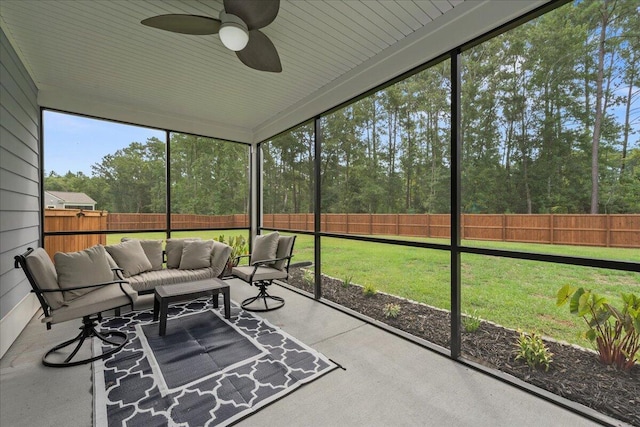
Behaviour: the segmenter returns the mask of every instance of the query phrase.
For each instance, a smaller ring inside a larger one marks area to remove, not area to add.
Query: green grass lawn
[[[586,287],[606,296],[617,306],[621,292],[640,293],[640,274],[636,273],[469,254],[462,254],[462,310],[466,313],[476,312],[482,318],[515,329],[539,333],[561,340],[589,347],[590,343],[579,336],[585,329],[583,320],[570,314],[567,306],[555,307],[556,293],[566,283]],[[353,284],[373,284],[378,290],[441,308],[450,309],[450,253],[445,251],[407,247],[332,238],[322,238],[322,273],[341,279],[352,277]],[[630,249],[540,245],[534,244],[475,241],[472,245],[498,249],[551,253],[561,255],[640,261],[640,251]],[[313,260],[313,236],[298,235],[294,252],[294,261]]]
[[[587,347],[591,345],[578,335],[584,331],[584,321],[569,314],[568,307],[555,307],[556,292],[566,283],[586,287],[606,296],[617,306],[620,292],[640,293],[640,273],[618,271],[462,253],[462,310],[466,313],[476,312],[482,318],[510,328],[539,333]],[[341,279],[352,277],[352,282],[360,285],[371,284],[378,290],[441,308],[450,310],[450,255],[448,251],[407,247],[334,238],[321,238],[322,273]],[[606,248],[475,241],[464,244],[499,249],[551,253],[561,255],[640,261],[640,251],[631,249]],[[293,262],[314,261],[313,236],[298,235],[295,246]],[[222,234],[227,237],[241,234],[247,236],[246,231],[229,230],[173,233],[173,237],[197,236],[205,239],[216,238]],[[144,233],[135,235],[140,238],[164,238],[163,233]],[[108,235],[108,244],[119,242],[121,237],[134,235],[125,233],[121,235]]]

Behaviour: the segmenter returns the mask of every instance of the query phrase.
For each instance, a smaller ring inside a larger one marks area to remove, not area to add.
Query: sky
[[[100,163],[105,155],[115,153],[118,149],[126,147],[132,142],[146,142],[148,138],[155,137],[161,140],[166,139],[164,131],[88,118],[45,110],[43,119],[44,139],[44,167],[46,176],[53,170],[59,175],[63,175],[70,171],[74,173],[80,172],[91,177],[91,165]]]

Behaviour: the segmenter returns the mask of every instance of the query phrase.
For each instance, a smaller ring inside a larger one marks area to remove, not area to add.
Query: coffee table
[[[224,301],[224,311],[226,320],[230,318],[230,296],[229,285],[222,280],[217,278],[194,281],[181,283],[156,286],[155,291],[153,315],[153,320],[157,321],[159,316],[159,335],[164,336],[166,332],[166,326],[168,307],[169,303],[193,300],[202,296],[211,295],[214,308],[218,308],[218,294],[222,292]]]

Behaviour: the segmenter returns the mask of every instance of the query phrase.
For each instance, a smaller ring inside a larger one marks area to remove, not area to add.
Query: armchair
[[[249,257],[248,265],[232,267],[232,275],[258,288],[259,292],[256,296],[245,299],[241,304],[242,308],[248,311],[271,311],[282,307],[286,303],[282,297],[269,294],[267,290],[274,280],[287,280],[289,275],[289,267],[296,236],[281,236],[277,231],[269,234],[255,237],[252,254],[236,257],[237,260],[244,257]],[[258,302],[263,304],[254,304]]]
[[[102,317],[101,312],[114,309],[118,315],[120,307],[134,304],[138,295],[126,281],[117,279],[106,282],[77,286],[66,283],[64,287],[60,286],[55,266],[43,248],[29,248],[26,252],[14,257],[14,268],[22,268],[32,288],[31,292],[35,293],[41,305],[44,315],[42,322],[47,324],[47,330],[51,329],[51,325],[79,318],[83,319],[79,334],[74,338],[64,342],[47,351],[41,360],[45,366],[56,367],[65,367],[74,366],[105,358],[121,349],[128,341],[127,334],[116,331],[101,334],[95,327]],[[112,279],[119,277],[109,268],[104,246],[90,248],[86,251],[96,248],[102,249],[94,251],[85,271],[70,272],[76,277],[80,276],[87,280],[101,276],[96,270],[96,264],[92,261],[101,261],[103,255],[108,274]],[[79,360],[74,360],[86,339],[95,337],[114,347],[101,354]],[[68,355],[60,350],[74,344],[74,348]]]

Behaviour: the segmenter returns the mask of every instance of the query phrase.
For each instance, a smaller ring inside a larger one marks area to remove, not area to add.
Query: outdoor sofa
[[[218,277],[223,274],[231,253],[231,247],[223,243],[212,240],[203,240],[198,238],[168,239],[163,250],[163,240],[123,238],[121,243],[105,246],[111,267],[119,269],[118,274],[122,274],[122,279],[126,280],[134,290],[141,294],[153,292],[154,288],[159,285],[173,284]]]

